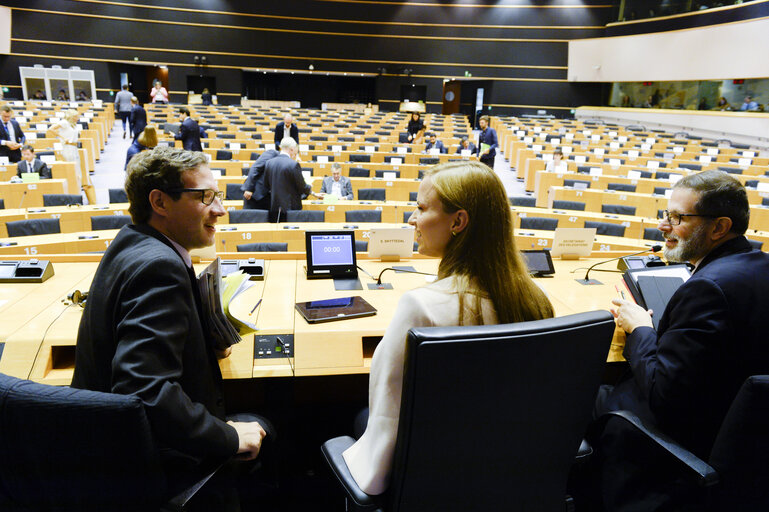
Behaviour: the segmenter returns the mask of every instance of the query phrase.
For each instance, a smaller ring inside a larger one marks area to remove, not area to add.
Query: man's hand
[[[250,200],[253,194],[251,191],[245,191],[243,194],[244,199],[249,200]]]
[[[627,300],[619,299],[613,299],[612,303],[618,307],[610,310],[616,319],[616,325],[628,333],[632,333],[635,328],[644,326],[653,327],[651,316],[654,312],[651,310],[645,310],[640,306]]]
[[[261,447],[262,441],[266,434],[265,430],[261,426],[258,422],[238,422],[228,421],[227,423],[235,429],[238,435],[239,444],[237,453],[240,460],[250,460],[255,459],[258,455]]]
[[[11,150],[15,150],[23,146],[22,145],[22,144],[12,141],[7,141],[6,144],[6,146],[10,148]]]

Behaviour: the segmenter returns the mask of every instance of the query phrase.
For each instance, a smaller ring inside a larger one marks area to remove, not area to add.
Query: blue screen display
[[[354,250],[351,235],[315,235],[311,237],[312,262],[314,266],[352,265]]]

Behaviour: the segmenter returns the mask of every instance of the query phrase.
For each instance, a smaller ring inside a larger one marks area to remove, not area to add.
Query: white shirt
[[[566,161],[562,160],[558,163],[557,168],[554,160],[550,160],[552,161],[547,162],[546,171],[567,172],[568,170],[568,165]]]
[[[78,137],[78,133],[74,126],[69,123],[65,118],[57,124],[61,127],[59,131],[59,138],[62,139],[62,143],[72,145],[76,145]]]
[[[359,487],[368,494],[376,495],[385,491],[389,484],[400,412],[406,334],[411,327],[458,326],[459,304],[454,276],[405,293],[400,299],[394,316],[374,353],[371,366],[369,388],[369,417],[366,431],[357,442],[343,453],[345,461]],[[496,314],[489,299],[483,299],[482,304],[483,319],[485,324],[497,324]],[[474,302],[474,296],[465,296],[465,304]],[[471,323],[465,310],[465,325]]]
[[[343,194],[342,193],[341,184],[341,180],[337,181],[332,180],[332,185],[331,194],[341,198]]]

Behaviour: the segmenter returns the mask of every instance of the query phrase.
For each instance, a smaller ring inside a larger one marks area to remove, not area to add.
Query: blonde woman
[[[83,190],[88,200],[89,204],[96,204],[96,200],[95,191],[91,183],[89,174],[87,170],[80,160],[77,145],[79,134],[77,130],[77,122],[80,116],[77,110],[73,109],[66,110],[65,116],[61,121],[50,128],[49,133],[58,138],[62,146],[61,154],[65,161],[76,163],[76,175],[78,179],[78,184]]]
[[[132,157],[137,154],[147,149],[152,149],[158,145],[158,140],[156,127],[153,125],[147,125],[128,149],[126,159],[126,168]]]
[[[512,219],[508,199],[501,181],[491,169],[477,162],[454,162],[435,166],[427,171],[418,191],[417,209],[411,216],[408,223],[414,226],[420,254],[441,258],[436,282],[405,293],[400,299],[395,315],[373,356],[369,387],[369,415],[365,431],[358,441],[344,452],[344,457],[353,477],[364,492],[374,495],[383,493],[388,487],[399,417],[406,334],[411,327],[493,324],[535,320],[553,317],[553,308],[545,294],[531,279],[514,242]]]

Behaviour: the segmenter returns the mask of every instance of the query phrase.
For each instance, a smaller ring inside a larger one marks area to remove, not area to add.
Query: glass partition
[[[623,107],[677,109],[694,110],[746,110],[764,112],[769,112],[769,77],[760,79],[740,79],[717,81],[682,81],[660,82],[619,82],[613,84],[608,101],[608,106]]]

